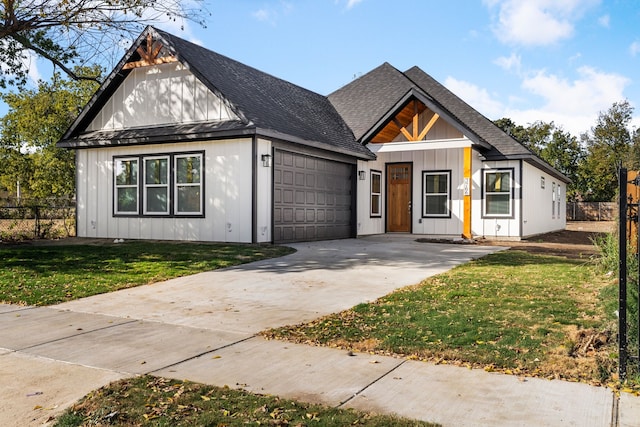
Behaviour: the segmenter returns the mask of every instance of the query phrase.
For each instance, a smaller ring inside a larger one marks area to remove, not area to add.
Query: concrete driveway
[[[355,239],[293,244],[297,252],[281,258],[261,261],[223,270],[202,273],[154,284],[87,298],[58,305],[58,309],[153,321],[240,334],[244,336],[272,327],[309,321],[321,316],[349,308],[359,303],[374,300],[400,287],[419,283],[422,279],[445,271],[455,266],[495,251],[501,248],[456,244],[431,244],[415,242],[415,235],[382,235]]]
[[[90,391],[119,378],[153,372],[181,375],[176,366],[212,352],[248,343],[257,332],[267,328],[303,322],[380,297],[400,287],[418,283],[425,278],[499,249],[494,247],[416,243],[413,235],[389,235],[356,239],[294,244],[297,252],[288,256],[96,296],[49,307],[20,307],[0,304],[0,424],[12,426],[40,425]],[[354,384],[371,382],[374,378],[368,376],[359,380],[351,379]],[[240,372],[247,372],[246,367],[239,366]]]

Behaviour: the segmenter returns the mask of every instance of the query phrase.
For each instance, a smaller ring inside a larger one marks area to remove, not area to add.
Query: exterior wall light
[[[358,171],[358,176],[359,180],[365,180],[366,176],[366,171],[362,170]]]
[[[264,168],[265,167],[270,167],[271,165],[272,154],[263,154],[261,156],[261,160]]]

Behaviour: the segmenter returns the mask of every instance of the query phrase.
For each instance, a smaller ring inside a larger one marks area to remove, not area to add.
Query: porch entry
[[[412,163],[395,163],[386,165],[387,171],[387,203],[386,216],[387,220],[386,227],[386,232],[411,232],[412,194]]]

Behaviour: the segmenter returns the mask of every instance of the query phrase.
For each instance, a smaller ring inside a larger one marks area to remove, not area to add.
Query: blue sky
[[[614,102],[628,99],[636,109],[634,126],[640,126],[640,7],[636,0],[355,0],[204,0],[211,14],[206,29],[189,22],[182,31],[177,24],[157,24],[163,29],[276,76],[322,94],[326,95],[386,61],[403,72],[416,64],[490,119],[509,117],[519,124],[526,125],[538,120],[553,121],[576,136],[594,126],[599,111],[605,111]]]

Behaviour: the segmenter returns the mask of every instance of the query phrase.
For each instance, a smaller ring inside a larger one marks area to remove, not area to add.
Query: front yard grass
[[[253,425],[276,426],[306,426],[331,427],[335,426],[404,427],[435,427],[437,424],[384,415],[373,415],[349,409],[338,409],[325,406],[297,402],[272,396],[250,394],[243,391],[148,376],[142,376],[119,381],[91,393],[57,419],[55,427],[68,427],[86,425],[108,425],[131,426],[147,425],[160,426],[239,426]]]
[[[254,245],[130,241],[122,243],[32,245],[0,246],[0,302],[33,305],[48,305],[131,287],[162,281],[177,277],[236,265],[267,258],[277,257],[293,252],[291,248],[266,245]]]
[[[263,333],[266,337],[361,351],[395,355],[440,363],[452,363],[522,375],[531,375],[601,384],[608,383],[614,374],[617,356],[612,330],[615,320],[613,310],[606,309],[602,295],[607,290],[605,299],[616,298],[610,288],[616,284],[594,265],[584,260],[575,260],[562,257],[538,255],[515,250],[496,253],[456,268],[448,272],[425,280],[419,285],[402,289],[371,303],[358,305],[352,309],[304,324],[274,329]]]

